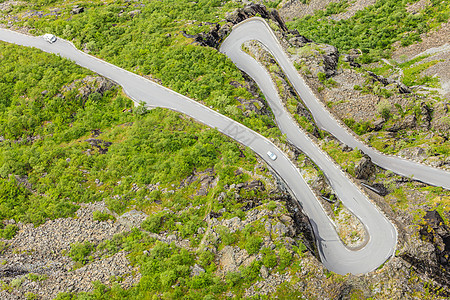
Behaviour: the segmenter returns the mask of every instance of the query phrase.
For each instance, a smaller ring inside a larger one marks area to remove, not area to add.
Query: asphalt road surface
[[[333,187],[341,200],[363,223],[368,234],[367,243],[364,247],[356,251],[348,249],[340,240],[333,224],[293,163],[274,145],[267,139],[244,126],[186,97],[130,72],[79,51],[70,43],[60,39],[54,44],[49,44],[40,37],[33,37],[6,30],[0,28],[0,40],[20,45],[39,48],[44,51],[57,54],[72,60],[78,64],[112,80],[122,86],[127,95],[137,102],[143,101],[150,106],[167,108],[184,113],[209,126],[215,128],[253,150],[265,160],[269,166],[281,176],[308,216],[313,227],[320,255],[323,263],[329,270],[342,274],[351,273],[355,274],[366,273],[375,269],[393,255],[397,238],[397,233],[395,228],[344,174],[306,135],[302,133],[284,110],[277,95],[271,95],[275,90],[272,82],[265,82],[263,78],[269,75],[256,61],[245,58],[243,52],[238,55],[244,63],[252,65],[257,74],[262,73],[259,83],[276,115],[281,129],[288,134],[289,139],[296,144],[300,143],[302,150],[311,152],[311,157],[322,169],[332,182]],[[258,39],[259,35],[265,32],[270,39],[271,30],[261,28],[261,20],[243,23],[250,24],[250,28],[237,26],[224,44],[225,50],[227,44],[234,44],[232,36],[236,36],[235,42],[239,43],[243,28],[247,35],[247,39]],[[279,156],[274,162],[267,156],[267,150]],[[251,76],[259,77],[250,72]]]
[[[361,191],[331,159],[297,125],[290,115],[284,108],[272,79],[265,68],[240,48],[245,41],[256,40],[262,42],[269,51],[277,53],[271,49],[280,47],[272,32],[264,20],[258,18],[254,18],[243,22],[234,27],[232,32],[221,45],[220,51],[225,54],[242,70],[255,80],[265,96],[275,116],[278,125],[289,141],[305,153],[324,172],[341,202],[365,225],[367,243],[360,249],[352,251],[342,244],[332,224],[319,208],[320,204],[316,201],[304,201],[305,190],[292,190],[301,203],[313,226],[322,262],[329,269],[337,273],[344,274],[348,272],[355,274],[372,271],[393,255],[396,246],[397,238],[396,228],[392,224],[370,201]],[[278,49],[283,54],[283,49]],[[278,57],[274,55],[279,63]]]
[[[316,97],[300,76],[267,23],[262,18],[253,18],[242,22],[233,27],[233,31],[220,48],[239,68],[250,75],[255,80],[259,80],[258,84],[265,94],[267,92],[271,94],[272,84],[269,83],[270,78],[261,66],[240,51],[240,45],[244,42],[250,40],[256,40],[262,43],[274,57],[303,101],[311,112],[318,126],[322,129],[330,133],[343,143],[353,148],[358,148],[366,154],[370,156],[373,162],[381,167],[392,171],[398,174],[432,185],[440,186],[450,190],[450,173],[441,169],[431,167],[408,160],[393,156],[389,156],[381,153],[373,148],[369,147],[358,139],[336,120]],[[277,102],[271,100],[271,104]],[[283,121],[279,125],[284,126]]]

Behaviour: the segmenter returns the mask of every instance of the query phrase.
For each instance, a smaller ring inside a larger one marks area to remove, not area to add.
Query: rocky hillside
[[[271,56],[253,41],[244,48],[268,69],[287,108],[301,127],[357,182],[361,184],[374,202],[395,224],[400,234],[396,255],[373,273],[358,276],[333,274],[324,268],[318,259],[308,221],[280,181],[258,157],[236,143],[180,114],[158,109],[147,111],[141,106],[134,107],[111,82],[55,57],[32,50],[0,44],[1,67],[0,78],[5,97],[0,97],[0,128],[4,128],[0,141],[0,299],[138,299],[149,298],[174,299],[186,297],[194,299],[256,298],[353,299],[443,299],[450,296],[449,279],[450,195],[448,191],[409,180],[377,167],[359,149],[352,149],[317,128],[312,117]],[[324,6],[324,1],[281,1],[276,10],[246,1],[227,1],[219,8],[216,1],[204,1],[201,8],[191,1],[170,2],[177,13],[160,14],[168,8],[167,0],[130,2],[96,1],[68,5],[63,1],[39,4],[11,1],[1,3],[3,25],[33,33],[49,29],[73,41],[79,48],[136,72],[205,103],[263,133],[277,143],[299,167],[336,225],[342,240],[353,248],[365,243],[364,229],[359,222],[340,202],[320,170],[303,154],[280,138],[269,109],[254,82],[228,62],[216,50],[233,25],[257,14],[269,21],[298,70],[330,110],[366,141],[384,152],[411,157],[448,169],[448,130],[444,80],[429,75],[445,68],[447,23],[423,33],[422,42],[404,46],[394,43],[392,56],[369,61],[361,48],[341,49],[339,44],[319,42],[284,21],[313,14],[315,9],[329,10],[323,20],[351,20],[375,1],[333,1],[334,6]],[[411,14],[430,7],[427,1],[420,1],[407,6]],[[102,33],[95,36],[84,30],[85,25]],[[47,74],[60,74],[52,82]],[[156,58],[164,57],[166,67]],[[99,17],[107,26],[97,23]]]
[[[437,167],[449,168],[446,133],[448,129],[445,121],[448,115],[434,112],[445,105],[445,101],[428,104],[434,94],[423,94],[420,87],[405,84],[403,76],[381,74],[377,68],[379,64],[394,64],[385,59],[378,63],[364,64],[358,61],[362,52],[355,50],[343,53],[331,45],[316,43],[294,30],[288,30],[285,24],[278,25],[278,35],[299,72],[317,92],[319,96],[330,108],[332,112],[369,143],[378,136],[379,142],[371,144],[381,150],[391,147],[400,155],[417,160],[420,154],[420,160]],[[447,289],[447,258],[442,258],[437,245],[427,244],[431,239],[424,236],[424,228],[429,228],[429,215],[443,216],[447,221],[442,221],[438,231],[443,234],[433,240],[443,242],[446,236],[449,213],[448,205],[449,193],[441,189],[433,190],[425,185],[411,182],[375,166],[364,155],[329,137],[323,138],[324,134],[314,126],[313,119],[296,94],[271,56],[256,41],[245,45],[245,50],[265,65],[270,72],[286,105],[301,126],[315,137],[325,150],[353,176],[366,186],[367,190],[378,204],[397,224],[402,236],[397,254],[415,270]],[[363,232],[358,233],[358,221],[340,220],[340,215],[345,211],[338,204],[324,201],[323,204],[342,232],[340,236],[350,244],[363,241]],[[314,169],[306,157],[299,156],[299,165],[317,193],[329,198],[333,191]],[[398,138],[413,134],[424,135],[426,146],[444,152],[425,150],[407,144],[417,140],[406,140]],[[398,72],[410,73],[414,63],[420,65],[423,60],[413,58],[409,61],[403,56],[404,61],[399,62]],[[426,243],[416,249],[410,245],[418,242],[417,237]],[[431,36],[439,35],[439,30],[445,30],[447,24],[443,24],[441,29],[430,33]],[[441,54],[440,50],[445,51],[445,45],[429,53]],[[407,48],[419,47],[427,41],[424,35],[424,42],[412,45]],[[414,114],[407,113],[411,106],[417,107]],[[416,74],[417,78],[427,78],[424,73]],[[264,13],[266,19],[271,22],[270,13]],[[397,145],[399,141],[407,141],[399,147],[389,145]],[[248,5],[248,11],[258,5]],[[383,111],[383,105],[389,108],[389,112]],[[440,249],[448,249],[443,243]],[[445,63],[444,59],[437,63]]]

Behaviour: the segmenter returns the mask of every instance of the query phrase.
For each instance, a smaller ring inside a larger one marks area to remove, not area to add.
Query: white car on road
[[[56,42],[57,39],[55,35],[51,34],[44,34],[43,37],[47,42],[52,43]]]
[[[268,151],[267,154],[272,160],[276,160],[277,159],[277,155],[276,155],[270,151]]]

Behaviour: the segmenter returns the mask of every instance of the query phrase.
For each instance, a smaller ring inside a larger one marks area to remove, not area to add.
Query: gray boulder
[[[83,13],[85,9],[83,8],[85,7],[80,7],[77,5],[75,5],[71,11],[72,14],[78,14]]]
[[[136,210],[132,210],[128,212],[127,212],[120,216],[117,220],[117,222],[129,228],[135,228],[133,227],[139,228],[144,220],[146,219],[148,215],[142,212]]]
[[[191,271],[190,276],[193,277],[198,276],[205,272],[205,270],[197,264],[195,264],[195,265],[191,267]]]
[[[355,170],[355,174],[357,179],[360,179],[367,180],[372,176],[376,169],[369,156],[364,156],[356,167]]]
[[[289,231],[288,227],[282,223],[280,222],[279,222],[273,226],[271,231],[278,235],[283,236],[285,236]]]

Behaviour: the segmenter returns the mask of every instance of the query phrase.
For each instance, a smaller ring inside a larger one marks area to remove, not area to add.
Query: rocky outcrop
[[[180,183],[180,187],[178,188],[182,188],[191,184],[197,181],[201,182],[200,183],[200,187],[196,194],[198,196],[203,196],[207,195],[209,189],[216,186],[217,181],[215,175],[214,169],[212,168],[205,169],[207,170],[201,172],[194,170],[192,174],[190,175]]]
[[[28,180],[28,176],[26,175],[22,176],[16,175],[14,175],[15,178],[18,183],[23,186],[28,190],[31,192],[35,192],[32,185]]]
[[[323,44],[321,48],[322,52],[323,50],[323,56],[322,54],[324,72],[328,77],[336,74],[339,57],[339,53],[337,48],[333,46],[325,44]]]
[[[337,68],[339,57],[339,53],[337,48],[331,45],[325,44],[318,44],[313,42],[305,43],[298,43],[297,40],[301,37],[297,37],[293,39],[294,43],[289,50],[290,55],[292,60],[301,67],[301,71],[305,77],[318,79],[319,73],[324,73],[328,77],[333,76],[337,74]]]
[[[195,265],[191,267],[191,272],[190,276],[193,277],[198,276],[204,273],[205,273],[205,271],[202,267],[197,264],[195,264]]]
[[[259,281],[253,285],[249,288],[245,290],[245,295],[244,293],[245,298],[249,298],[256,299],[275,293],[280,285],[286,282],[290,282],[292,277],[290,274],[286,273],[281,274],[277,272],[273,274],[270,274],[265,266],[262,266],[261,271],[260,270],[261,275],[264,280]],[[287,299],[290,297],[286,298]]]
[[[148,215],[140,211],[134,210],[135,209],[132,210],[127,212],[122,215],[117,219],[117,223],[118,223],[124,226],[130,230],[133,228],[139,228],[144,220],[148,217]]]
[[[243,109],[245,114],[246,114],[250,111],[254,112],[258,114],[262,114],[267,115],[266,105],[263,103],[262,99],[248,99],[236,98],[242,105],[237,106]]]
[[[141,10],[137,9],[138,10],[135,10],[128,12],[128,15],[133,18],[134,17],[140,14],[141,14]]]
[[[410,147],[412,148],[407,148],[401,149],[398,153],[399,156],[405,157],[410,159],[422,161],[422,160],[426,159],[427,156],[426,151],[424,148],[418,147]]]
[[[200,188],[197,192],[196,195],[199,196],[206,196],[208,192],[208,191],[211,187],[215,186],[214,179],[216,178],[212,175],[207,175],[200,178],[200,184],[201,184]]]
[[[371,186],[371,190],[382,196],[385,196],[389,194],[389,190],[383,185],[385,184],[380,183],[376,183],[372,185]]]
[[[90,138],[88,139],[86,139],[85,142],[88,142],[92,147],[97,148],[100,154],[106,154],[108,151],[109,146],[113,145],[112,144],[112,142],[108,142],[100,139]],[[89,149],[92,150],[88,152],[90,152],[93,150]]]
[[[427,104],[424,102],[422,102],[420,106],[421,106],[421,117],[420,119],[422,123],[422,127],[423,127],[426,129],[430,129],[431,126],[432,116],[433,109]]]
[[[375,120],[372,125],[373,125],[373,130],[378,131],[382,129],[384,124],[385,124],[386,120],[385,120],[382,118]]]
[[[117,85],[110,80],[100,76],[87,76],[82,79],[76,80],[70,84],[62,88],[63,93],[66,94],[76,91],[76,97],[81,97],[84,101],[88,99],[90,95],[97,93],[103,95],[107,91],[111,89]]]
[[[450,138],[450,119],[448,118],[450,110],[450,103],[446,102],[438,102],[433,105],[433,111],[432,128],[438,132],[446,141]]]
[[[225,21],[228,22],[221,26],[217,23],[207,23],[211,26],[209,32],[204,33],[200,33],[196,35],[190,35],[183,31],[182,35],[188,38],[193,38],[195,43],[201,46],[206,46],[216,48],[218,48],[223,39],[230,33],[233,26],[247,19],[258,15],[265,19],[273,22],[280,28],[283,35],[287,35],[289,33],[294,34],[298,41],[312,42],[311,41],[299,35],[297,31],[289,31],[284,21],[279,14],[277,10],[268,10],[264,5],[252,3],[229,13],[228,13]]]
[[[422,227],[420,231],[422,238],[429,242],[433,244],[435,248],[435,252],[437,259],[438,263],[442,266],[447,269],[450,265],[450,229],[446,226],[444,221],[438,212],[434,210],[435,211],[427,211],[424,218],[425,223]]]
[[[283,200],[286,204],[286,208],[287,208],[290,214],[292,222],[292,227],[295,231],[294,230],[294,235],[298,237],[301,236],[303,243],[311,253],[317,257],[319,257],[316,246],[314,233],[309,219],[303,212],[297,200],[291,197],[291,195],[287,193],[283,193]]]
[[[355,68],[361,68],[361,66],[358,62],[357,64],[357,60],[360,55],[360,50],[352,49],[350,49],[348,54],[345,54],[341,55],[343,61],[349,63],[349,65]]]
[[[444,221],[437,211],[427,211],[424,217],[424,222],[419,232],[423,241],[429,243],[426,245],[433,245],[429,256],[423,257],[422,252],[416,253],[413,251],[402,254],[401,257],[413,266],[414,269],[421,273],[425,274],[433,279],[440,284],[448,288],[450,287],[450,274],[449,270],[450,264],[450,229],[445,225]],[[450,296],[450,292],[448,291],[442,290],[442,296]]]
[[[240,108],[245,108],[244,114],[249,113],[246,111],[252,111],[258,114],[261,114],[269,116],[271,114],[267,108],[266,102],[260,96],[260,91],[255,81],[249,76],[245,73],[242,73],[243,78],[245,79],[245,83],[241,84],[235,81],[230,82],[230,86],[231,85],[237,88],[244,88],[252,94],[253,99],[243,99],[239,97],[236,98],[241,104]]]
[[[254,255],[250,256],[245,249],[241,249],[237,246],[231,247],[233,246],[225,246],[218,254],[218,262],[219,270],[217,274],[224,275],[230,272],[237,272],[239,267],[241,266],[245,267],[250,265],[256,258]]]
[[[85,7],[81,7],[77,5],[76,5],[72,8],[71,13],[74,14],[78,14],[83,13],[85,9],[83,8]]]
[[[370,71],[366,71],[368,75],[369,75],[375,80],[381,83],[385,86],[392,84],[394,84],[397,86],[398,90],[401,94],[407,94],[412,93],[412,90],[400,81],[389,78],[385,78],[384,76],[380,75],[378,75]]]
[[[312,40],[300,35],[298,31],[295,29],[288,32],[294,35],[294,37],[293,37],[288,40],[289,44],[290,44],[296,47],[302,47],[306,45],[307,44],[312,42]]]
[[[414,115],[409,115],[399,122],[396,123],[392,126],[386,129],[388,131],[392,132],[396,132],[400,130],[409,129],[414,129],[416,126],[416,116]]]
[[[210,31],[205,33],[205,32],[200,33],[195,35],[188,34],[184,31],[181,32],[184,37],[189,38],[194,38],[194,43],[200,45],[200,46],[218,48],[221,42],[231,30],[231,26],[229,25],[222,27],[218,24],[214,24],[210,26]]]
[[[283,31],[287,32],[288,30],[284,22],[276,10],[268,11],[265,5],[252,3],[248,5],[247,4],[244,8],[240,8],[226,15],[226,20],[234,25],[254,16],[259,15],[264,19],[271,20],[277,24]]]
[[[355,168],[355,174],[357,179],[359,179],[368,180],[374,173],[376,169],[375,165],[372,162],[370,157],[366,155],[360,160],[358,164]]]

